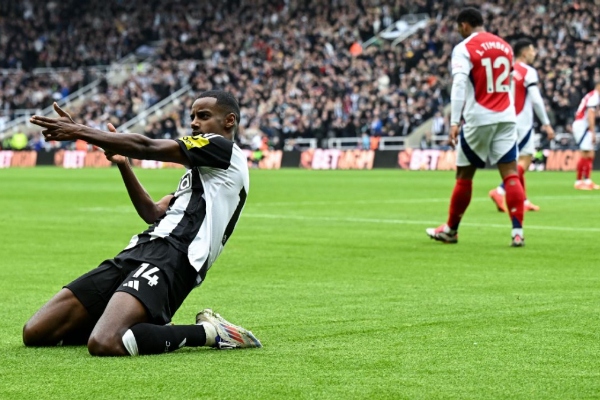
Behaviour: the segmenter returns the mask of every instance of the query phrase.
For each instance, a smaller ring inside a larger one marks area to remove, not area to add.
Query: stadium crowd
[[[382,18],[382,28],[407,12],[424,11],[424,5],[405,8],[400,0],[393,6],[371,7],[375,2],[288,2],[264,1],[256,2],[232,1],[239,4],[225,17],[226,1],[216,6],[205,4],[199,7],[202,15],[211,16],[203,20],[191,18],[163,18],[174,23],[158,37],[165,41],[157,56],[163,60],[197,59],[197,67],[189,79],[197,91],[218,86],[233,89],[241,100],[244,118],[243,125],[250,131],[261,130],[270,136],[295,137],[355,136],[363,133],[405,135],[448,99],[443,84],[431,72],[424,61],[417,65],[422,56],[407,50],[410,59],[398,62],[404,49],[400,47],[393,49],[388,45],[381,49],[372,47],[357,57],[350,56],[349,47],[373,36],[375,22]],[[256,13],[256,8],[266,9],[267,13]],[[181,118],[173,118],[175,123],[181,127]],[[243,29],[239,29],[240,21],[244,21]],[[106,114],[95,111],[94,116]],[[206,48],[206,42],[215,45]]]
[[[35,68],[44,67],[48,68],[67,67],[74,69],[86,66],[105,65],[136,50],[141,44],[160,39],[161,17],[165,17],[178,7],[171,5],[178,2],[108,0],[104,1],[54,0],[9,0],[0,2],[0,68],[19,68],[29,71]]]
[[[38,74],[28,73],[21,69],[0,73],[0,116],[4,116],[10,119],[17,117],[20,110],[41,109],[56,101],[66,97],[99,77],[98,73],[92,70],[61,70]]]
[[[195,92],[215,88],[230,89],[240,101],[242,116],[242,143],[253,147],[266,145],[281,146],[285,139],[372,136],[406,136],[425,119],[436,116],[434,136],[445,133],[447,125],[442,109],[449,100],[449,63],[452,47],[460,41],[454,21],[460,2],[429,0],[410,1],[346,0],[327,1],[319,0],[237,0],[186,5],[178,1],[166,8],[158,2],[108,0],[110,12],[114,17],[97,21],[97,6],[90,4],[75,11],[61,4],[29,0],[12,6],[0,5],[14,13],[21,12],[32,28],[18,27],[25,22],[0,23],[0,31],[22,38],[20,45],[0,40],[5,66],[55,66],[51,59],[73,67],[113,61],[142,44],[160,40],[152,67],[134,75],[121,85],[108,84],[78,113],[88,124],[102,128],[109,122],[120,124],[184,85],[189,83]],[[558,131],[568,131],[579,100],[600,77],[600,46],[591,46],[600,27],[595,16],[600,15],[600,6],[593,1],[565,2],[555,0],[525,1],[515,8],[512,1],[503,0],[493,3],[479,2],[486,16],[486,28],[510,41],[526,35],[536,42],[539,54],[535,63],[551,121]],[[387,40],[378,40],[375,45],[363,48],[362,43],[407,13],[427,13],[432,21],[426,28],[393,48]],[[149,121],[144,132],[151,137],[169,137],[186,133],[190,98],[169,115]],[[32,46],[36,56],[26,57],[23,46]],[[28,91],[29,84],[16,86]],[[54,90],[50,96],[54,99],[59,95]],[[45,37],[42,45],[34,43]]]

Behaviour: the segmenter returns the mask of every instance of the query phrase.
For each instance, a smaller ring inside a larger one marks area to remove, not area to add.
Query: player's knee
[[[118,337],[114,335],[100,334],[94,334],[89,338],[87,346],[89,353],[93,356],[118,356],[127,355],[127,354],[121,341]]]
[[[29,323],[27,323],[23,326],[22,339],[25,346],[33,346],[34,340],[34,335],[31,328],[30,329]]]
[[[22,339],[25,346],[37,346],[41,345],[41,337],[39,329],[35,325],[28,321],[23,327]]]

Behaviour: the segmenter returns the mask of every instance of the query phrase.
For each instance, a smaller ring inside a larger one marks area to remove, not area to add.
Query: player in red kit
[[[518,168],[519,177],[525,191],[525,181],[524,174],[528,170],[535,152],[533,125],[534,121],[533,116],[534,111],[541,123],[549,139],[554,139],[554,131],[550,124],[541,94],[537,84],[539,80],[536,70],[531,65],[536,57],[536,51],[531,41],[527,38],[516,41],[513,48],[516,59],[513,69],[513,89],[517,122],[518,146],[519,153]],[[505,191],[503,183],[490,191],[489,195],[496,205],[499,211],[505,212]],[[533,204],[526,198],[524,205],[526,211],[539,211],[539,206]]]
[[[484,31],[481,12],[474,8],[464,8],[457,17],[458,30],[464,40],[453,49],[452,58],[452,70],[453,80],[451,96],[451,120],[450,137],[457,147],[457,165],[456,182],[451,198],[447,223],[435,228],[429,228],[425,231],[431,238],[446,243],[457,243],[459,224],[470,202],[472,194],[472,181],[477,168],[484,168],[486,160],[497,165],[505,186],[508,209],[512,225],[512,247],[524,246],[523,226],[524,206],[524,192],[517,170],[517,138],[515,109],[510,91],[511,87],[510,75],[513,63],[513,50],[503,39]],[[459,129],[462,116],[466,123]]]
[[[596,141],[595,124],[596,110],[600,103],[600,82],[598,82],[593,90],[587,94],[582,100],[577,110],[574,122],[572,127],[574,137],[579,147],[581,155],[577,165],[577,179],[575,183],[575,189],[582,190],[599,190],[600,186],[594,183],[591,179],[591,172],[593,167],[594,151]]]

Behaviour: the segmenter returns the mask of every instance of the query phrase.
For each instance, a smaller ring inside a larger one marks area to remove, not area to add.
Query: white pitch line
[[[248,206],[283,206],[326,205],[379,204],[409,204],[432,203],[443,203],[451,201],[449,196],[442,198],[405,199],[375,200],[326,201],[307,201],[285,202],[257,202],[259,203],[248,202]],[[591,200],[598,201],[600,200],[600,196],[588,196],[584,195],[578,196],[575,195],[571,196],[536,196],[532,199],[536,201],[553,200]],[[477,197],[472,198],[471,202],[481,202],[490,201],[489,197]]]
[[[427,221],[388,219],[343,217],[345,218],[331,217],[315,217],[296,215],[257,214],[253,213],[242,214],[243,217],[251,218],[291,220],[323,221],[332,222],[351,222],[362,223],[385,224],[412,225],[435,226],[439,225],[440,221]],[[551,226],[529,225],[525,224],[525,229],[577,232],[600,232],[600,228],[580,227],[567,227]],[[479,223],[461,222],[461,226],[488,228],[511,229],[508,220],[506,224],[487,224]]]
[[[386,204],[411,204],[434,203],[449,203],[450,199],[448,196],[443,198],[402,199],[377,200],[323,201],[307,201],[285,202],[260,202],[256,203],[249,201],[247,207],[285,206],[290,207],[298,206],[323,205],[329,206],[334,205]],[[559,200],[600,201],[600,196],[582,194],[579,196],[575,195],[571,196],[536,196],[533,200],[538,201]],[[135,212],[133,206],[125,206],[124,205],[111,207],[80,207],[76,211],[87,212],[101,212],[124,213]],[[485,202],[490,201],[489,197],[474,197],[470,202]]]

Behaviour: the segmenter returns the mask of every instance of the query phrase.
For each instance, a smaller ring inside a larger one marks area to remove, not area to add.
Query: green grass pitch
[[[528,173],[529,197],[543,209],[526,215],[526,248],[510,249],[509,217],[497,212],[486,193],[500,181],[495,171],[481,171],[476,178],[472,202],[461,227],[459,245],[443,245],[427,238],[423,229],[444,222],[454,178],[451,172],[252,170],[248,203],[236,231],[202,287],[193,291],[173,320],[178,324],[191,324],[199,308],[212,307],[228,319],[252,330],[263,341],[264,349],[221,352],[209,349],[187,349],[166,355],[131,358],[92,358],[84,347],[26,348],[21,344],[21,326],[46,301],[65,284],[123,249],[132,235],[146,228],[132,207],[116,169],[65,170],[54,168],[0,170],[0,310],[0,399],[197,398],[234,399],[409,399],[488,398],[553,399],[600,398],[600,244],[600,192],[573,191],[573,173]],[[136,170],[145,186],[155,199],[175,189],[183,170]]]

